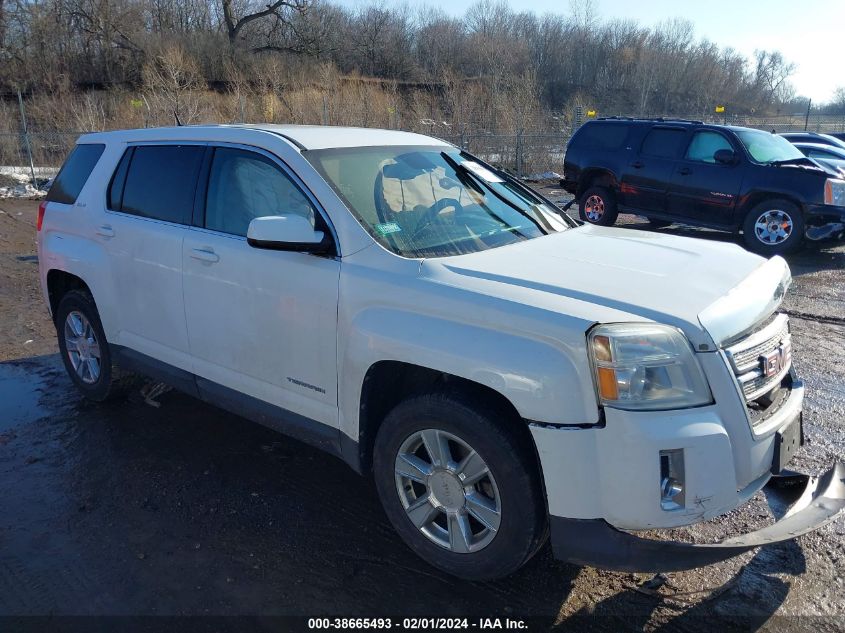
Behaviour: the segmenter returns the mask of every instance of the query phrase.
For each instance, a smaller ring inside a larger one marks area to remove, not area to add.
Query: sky
[[[755,49],[780,50],[786,59],[798,67],[790,80],[798,94],[812,99],[816,105],[830,100],[836,87],[845,85],[845,0],[816,0],[801,2],[794,0],[592,0],[599,19],[621,18],[638,20],[643,25],[652,26],[672,17],[680,17],[693,22],[697,38],[706,38],[724,47],[730,47],[751,58]],[[569,14],[572,6],[569,0],[506,0],[513,10],[540,13],[551,12]],[[440,7],[451,15],[461,16],[475,0],[425,0],[428,5]],[[346,7],[367,4],[371,0],[340,0]]]

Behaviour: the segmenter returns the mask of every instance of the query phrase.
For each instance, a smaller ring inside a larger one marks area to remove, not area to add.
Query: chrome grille
[[[791,337],[789,330],[788,317],[784,314],[778,314],[768,325],[725,349],[725,354],[738,381],[747,401],[755,400],[775,387],[789,370],[791,365]]]

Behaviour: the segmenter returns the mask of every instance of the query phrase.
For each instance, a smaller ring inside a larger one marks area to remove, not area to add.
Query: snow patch
[[[546,172],[537,173],[526,176],[522,179],[532,182],[548,180],[561,180],[562,176],[556,172],[552,171],[544,171]]]
[[[5,187],[0,187],[0,198],[10,198],[33,199],[41,198],[47,195],[47,191],[42,189],[38,189],[27,182],[11,186]]]

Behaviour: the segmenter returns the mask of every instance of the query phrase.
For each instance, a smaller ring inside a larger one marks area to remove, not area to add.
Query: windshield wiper
[[[490,192],[497,198],[533,223],[543,234],[549,234],[549,230],[541,225],[539,221],[525,210],[503,195],[478,175],[461,163],[457,161],[445,152],[441,152],[441,155],[444,159],[455,171],[461,181],[467,186],[467,179],[471,184],[471,188],[483,195],[484,191],[479,189],[479,185]]]

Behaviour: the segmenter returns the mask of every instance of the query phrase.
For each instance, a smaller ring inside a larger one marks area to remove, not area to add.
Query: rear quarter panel
[[[124,149],[123,144],[109,143],[73,205],[48,202],[42,229],[38,236],[39,270],[42,292],[49,309],[47,277],[50,270],[64,271],[81,278],[90,289],[95,301],[107,339],[115,340],[118,324],[113,302],[109,300],[114,294],[115,283],[105,248],[96,238],[95,228],[104,214],[106,189],[114,169]]]

